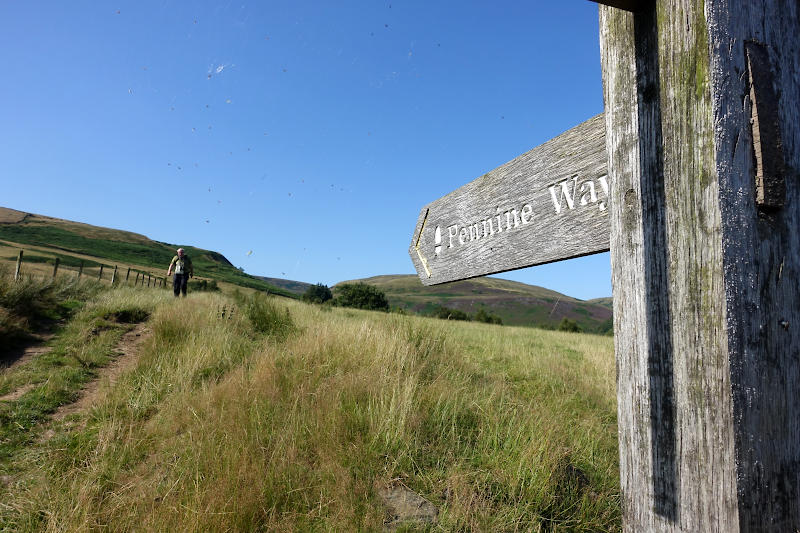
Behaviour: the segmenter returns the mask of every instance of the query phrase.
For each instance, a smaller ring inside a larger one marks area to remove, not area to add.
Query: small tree
[[[572,320],[568,318],[564,317],[560,323],[558,327],[558,331],[573,332],[582,332],[582,330],[576,321]]]
[[[439,305],[434,308],[433,315],[438,318],[448,320],[459,320],[468,321],[471,319],[469,315],[461,310],[449,308],[441,305]]]
[[[317,284],[310,286],[302,296],[303,301],[310,303],[314,303],[321,304],[333,298],[332,292],[329,287],[321,283],[317,283]]]
[[[377,288],[362,282],[356,283],[348,283],[336,286],[336,296],[333,301],[334,305],[348,307],[371,310],[389,311],[389,305],[384,292]]]
[[[474,320],[480,322],[502,325],[502,320],[500,317],[487,312],[481,307],[474,316]]]

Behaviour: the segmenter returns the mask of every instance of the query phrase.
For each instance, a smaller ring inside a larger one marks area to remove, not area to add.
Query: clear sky
[[[78,1],[0,1],[0,164],[1,206],[145,234],[152,239],[216,250],[249,273],[326,284],[374,275],[414,273],[407,251],[421,207],[602,111],[597,5],[586,0],[535,1],[412,1],[398,0],[185,2],[181,1]],[[498,277],[539,285],[584,299],[611,295],[609,254],[504,273]]]

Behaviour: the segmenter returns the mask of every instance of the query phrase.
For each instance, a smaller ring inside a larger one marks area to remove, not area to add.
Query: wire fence
[[[52,278],[69,275],[74,276],[78,279],[84,277],[102,282],[106,281],[112,285],[122,285],[158,288],[168,288],[169,284],[166,276],[158,276],[146,271],[125,267],[119,270],[118,265],[108,265],[94,261],[88,261],[70,257],[63,264],[60,257],[53,258],[37,256],[27,258],[28,264],[52,264]],[[15,281],[20,279],[24,275],[30,275],[24,267],[26,261],[23,250],[20,250],[17,257],[14,273]],[[47,275],[47,267],[43,273],[41,268],[37,268],[36,275]]]

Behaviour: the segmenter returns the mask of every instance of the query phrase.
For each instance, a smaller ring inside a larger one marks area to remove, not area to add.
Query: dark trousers
[[[185,273],[183,274],[179,274],[175,273],[173,280],[173,286],[174,296],[177,297],[182,293],[185,297],[187,292],[187,283],[189,275]]]

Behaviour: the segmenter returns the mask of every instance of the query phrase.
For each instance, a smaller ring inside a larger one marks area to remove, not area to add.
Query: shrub
[[[447,320],[457,320],[468,321],[472,318],[466,313],[460,310],[456,309],[449,308],[444,306],[439,305],[434,308],[433,315],[434,317]]]
[[[303,301],[310,303],[314,303],[321,304],[333,299],[332,291],[325,285],[321,283],[317,283],[317,284],[310,286],[302,296]]]
[[[476,312],[473,318],[476,321],[485,323],[502,325],[502,320],[500,317],[487,312],[482,308]]]
[[[572,332],[582,332],[582,330],[576,321],[566,318],[565,316],[559,324],[558,329],[559,331]]]
[[[384,292],[377,288],[362,282],[356,283],[348,283],[336,286],[336,296],[333,301],[335,305],[345,307],[351,307],[361,309],[387,311],[389,310],[389,305]]]

